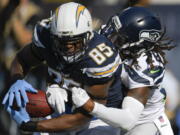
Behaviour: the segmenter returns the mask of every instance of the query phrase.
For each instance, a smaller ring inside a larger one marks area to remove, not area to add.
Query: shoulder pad
[[[127,82],[131,83],[130,86],[133,86],[133,88],[141,86],[158,86],[162,81],[164,76],[165,70],[165,69],[162,63],[158,62],[153,58],[154,62],[153,61],[154,68],[152,69],[148,63],[146,61],[147,56],[145,55],[143,55],[138,58],[138,67],[134,66],[134,64],[131,68],[130,63],[132,62],[125,62],[124,67],[124,68],[128,75],[127,78],[129,78],[129,81]]]

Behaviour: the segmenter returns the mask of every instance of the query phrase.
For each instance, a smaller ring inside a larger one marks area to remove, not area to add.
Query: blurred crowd
[[[36,23],[42,19],[50,16],[52,11],[58,6],[62,3],[72,1],[70,0],[8,0],[0,0],[0,104],[2,101],[3,97],[7,91],[9,86],[10,75],[9,71],[11,63],[17,51],[27,44],[31,42],[32,38],[33,30]],[[119,12],[125,8],[132,5],[137,4],[137,6],[145,6],[149,7],[153,10],[158,13],[160,17],[163,21],[167,22],[167,31],[169,31],[170,37],[174,39],[176,44],[180,43],[180,39],[178,38],[180,35],[176,30],[178,27],[178,21],[180,24],[180,20],[174,20],[180,12],[180,4],[172,5],[163,5],[163,3],[158,5],[151,5],[151,0],[75,0],[75,1],[85,5],[92,12],[94,29],[97,30],[101,25],[107,21],[110,16],[117,12]],[[180,75],[178,71],[180,64],[178,62],[178,58],[180,47],[177,47],[174,52],[168,54],[168,58],[169,62],[168,69],[165,74],[164,85],[167,91],[167,100],[166,111],[168,116],[171,121],[175,134],[176,135],[180,135],[180,116],[179,99],[180,87],[179,85]],[[3,107],[4,106],[0,105],[0,135],[18,135],[17,127],[15,123],[9,118],[7,113],[3,111]],[[33,84],[35,88],[40,89],[45,89],[46,84],[45,78],[47,69],[45,65],[41,65],[35,69],[27,76],[27,80]],[[170,11],[172,16],[173,14],[175,17],[166,17]],[[174,12],[169,10],[166,8],[174,9]]]

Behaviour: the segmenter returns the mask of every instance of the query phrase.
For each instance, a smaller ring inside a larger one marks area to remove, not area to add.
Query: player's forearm
[[[94,108],[92,112],[92,116],[93,115],[101,119],[107,123],[115,127],[118,127],[123,128],[127,130],[131,129],[134,125],[138,119],[140,115],[144,108],[143,104],[141,103],[137,100],[133,98],[129,97],[125,99],[124,98],[123,105],[122,109],[113,108],[105,107],[105,106],[101,104],[95,103]]]
[[[20,128],[25,131],[38,132],[57,132],[70,131],[78,128],[82,126],[87,122],[90,120],[86,118],[83,117],[86,117],[81,115],[83,114],[77,114],[73,115],[73,114],[71,115],[64,115],[57,118],[55,118],[47,120],[43,120],[36,122],[30,122],[22,124]]]
[[[42,121],[38,123],[38,128],[36,128],[40,131],[44,130],[50,132],[66,131],[73,130],[78,128],[84,125],[88,120],[85,118],[84,120],[81,115],[83,114],[77,114],[73,115],[64,115],[58,118],[47,120]]]

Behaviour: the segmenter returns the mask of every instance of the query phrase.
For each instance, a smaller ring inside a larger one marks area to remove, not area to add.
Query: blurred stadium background
[[[54,11],[56,7],[63,3],[68,2],[73,0],[0,0],[0,96],[0,102],[2,102],[3,97],[7,89],[9,81],[9,72],[10,64],[17,51],[31,41],[34,25],[43,18],[47,18],[51,15],[51,11]],[[168,36],[172,38],[177,46],[175,49],[167,53],[167,57],[169,62],[167,66],[167,70],[164,81],[164,86],[167,91],[167,103],[166,107],[167,113],[172,124],[175,135],[180,135],[180,109],[179,107],[180,87],[179,83],[180,79],[180,71],[179,73],[180,65],[180,25],[180,0],[143,0],[150,2],[148,6],[153,11],[158,14],[167,29]],[[109,17],[115,13],[119,12],[128,6],[129,0],[74,0],[75,1],[83,4],[91,11],[93,18],[94,28],[97,29],[99,28],[101,24],[106,23]],[[16,135],[23,134],[18,131],[15,123],[9,118],[7,113],[3,111],[2,105],[0,105],[0,135]],[[40,65],[39,67],[29,74],[27,78],[36,88],[43,89],[45,88],[45,74],[46,68],[44,65]]]

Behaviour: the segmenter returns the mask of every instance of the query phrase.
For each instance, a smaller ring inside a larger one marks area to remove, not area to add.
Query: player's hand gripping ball
[[[49,115],[53,113],[54,111],[49,104],[46,97],[46,93],[44,91],[38,90],[38,93],[34,93],[26,92],[28,97],[29,101],[26,106],[26,110],[30,116],[30,117],[34,118],[32,117],[44,117]],[[13,105],[13,109],[17,110],[18,108],[15,102]]]

